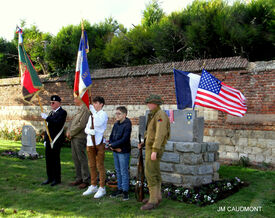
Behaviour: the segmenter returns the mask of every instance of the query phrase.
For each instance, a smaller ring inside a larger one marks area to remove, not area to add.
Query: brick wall
[[[129,117],[133,123],[133,137],[137,137],[137,132],[138,116],[143,115],[146,108],[144,100],[150,92],[162,95],[164,100],[163,109],[176,109],[176,102],[174,82],[172,71],[173,67],[181,70],[200,74],[203,65],[208,71],[227,84],[241,91],[246,96],[248,109],[246,116],[243,118],[234,117],[221,112],[205,108],[198,108],[199,115],[204,116],[205,120],[205,128],[204,141],[220,143],[220,158],[225,159],[238,160],[242,155],[246,155],[254,162],[266,162],[275,164],[275,86],[275,61],[249,63],[246,59],[238,58],[232,58],[214,59],[187,61],[182,62],[113,69],[103,69],[92,72],[93,83],[91,91],[93,96],[100,95],[104,97],[106,101],[105,109],[109,117],[108,131],[106,133],[107,138],[114,121],[114,113],[116,106],[121,105],[127,106],[129,111]],[[40,109],[36,100],[30,105],[22,101],[21,93],[21,89],[18,78],[0,79],[0,128],[7,127],[11,129],[26,124],[30,124],[34,126],[36,130],[43,128],[43,123],[40,117]],[[45,111],[49,111],[49,96],[53,94],[61,95],[63,107],[67,110],[69,115],[68,122],[77,109],[73,105],[73,100],[72,89],[68,87],[64,78],[58,78],[50,79],[42,77],[45,90],[40,94]]]

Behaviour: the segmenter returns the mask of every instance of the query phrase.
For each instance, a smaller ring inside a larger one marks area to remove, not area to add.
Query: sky
[[[17,25],[20,25],[22,19],[26,21],[26,26],[29,27],[33,24],[37,26],[40,31],[44,32],[48,32],[54,35],[56,35],[62,27],[72,24],[77,25],[84,19],[89,21],[91,25],[104,21],[105,18],[112,17],[129,29],[133,27],[132,24],[136,25],[141,24],[142,12],[145,8],[145,5],[149,3],[149,0],[6,0],[1,1],[0,16],[0,37],[1,37],[9,41],[13,39],[14,33]],[[191,4],[193,0],[160,0],[161,7],[166,14],[184,9],[187,5]]]

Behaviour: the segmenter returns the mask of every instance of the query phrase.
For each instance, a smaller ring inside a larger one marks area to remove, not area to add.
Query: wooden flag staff
[[[50,143],[52,143],[52,141],[49,131],[48,126],[46,120],[44,120],[44,122],[46,129],[47,134],[49,138]],[[41,104],[39,95],[37,95],[38,100],[40,107],[42,114],[43,112],[43,108]]]

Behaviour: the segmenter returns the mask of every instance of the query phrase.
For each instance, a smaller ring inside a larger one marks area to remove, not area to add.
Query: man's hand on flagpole
[[[42,119],[46,119],[48,117],[47,114],[43,113],[41,113],[41,115]]]

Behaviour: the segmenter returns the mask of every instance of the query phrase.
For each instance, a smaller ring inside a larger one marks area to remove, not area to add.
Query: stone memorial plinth
[[[21,141],[22,145],[20,150],[18,153],[19,156],[35,156],[39,154],[36,151],[36,135],[35,131],[33,127],[29,125],[24,125],[22,129],[22,137]]]
[[[171,141],[180,142],[203,142],[204,125],[204,121],[203,117],[197,117],[197,111],[189,110],[174,110],[174,122],[170,124],[171,128],[171,134],[170,139]]]
[[[174,111],[175,121],[171,125],[171,136],[165,147],[165,150],[160,163],[160,167],[163,183],[172,183],[175,185],[182,186],[188,188],[210,183],[219,179],[219,175],[218,172],[220,165],[218,161],[218,155],[219,143],[203,142],[203,128],[204,123],[203,118],[198,118],[196,112],[187,110],[185,111]],[[138,142],[137,140],[131,140],[132,149],[131,151],[130,174],[134,177],[137,172],[138,150],[137,146]],[[140,127],[141,135],[145,125],[143,122],[147,119],[141,118]]]

